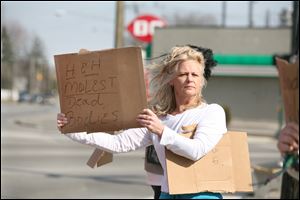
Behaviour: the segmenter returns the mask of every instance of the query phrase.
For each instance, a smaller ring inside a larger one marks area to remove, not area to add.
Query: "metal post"
[[[28,87],[29,85],[29,90],[28,90],[30,94],[33,94],[35,92],[36,80],[36,74],[35,76],[36,71],[35,67],[36,67],[35,59],[31,56],[30,58],[29,75],[29,83]]]
[[[226,25],[226,5],[227,7],[226,3],[228,2],[224,1],[222,3],[222,20],[221,18],[222,22],[222,27],[224,28]]]
[[[270,11],[269,8],[266,12],[265,19],[265,27],[268,28],[270,27]]]
[[[299,1],[293,1],[293,5],[292,22],[292,32],[291,49],[291,54],[293,55],[297,54],[297,51],[299,51]]]
[[[254,1],[249,1],[249,28],[252,28],[253,26],[253,7]]]

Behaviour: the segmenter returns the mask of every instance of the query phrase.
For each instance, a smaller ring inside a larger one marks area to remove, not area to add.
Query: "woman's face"
[[[174,79],[169,83],[174,86],[174,89],[176,97],[181,97],[185,98],[188,97],[193,97],[199,94],[200,90],[202,87],[201,83],[202,83],[204,78],[203,75],[204,70],[204,66],[197,61],[195,60],[188,60],[181,62],[178,67],[178,70],[176,74]]]

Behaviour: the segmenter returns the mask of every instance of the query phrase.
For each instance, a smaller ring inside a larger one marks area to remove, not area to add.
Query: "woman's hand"
[[[60,131],[61,131],[61,129],[64,125],[68,123],[68,122],[67,118],[66,118],[64,113],[58,113],[57,116],[57,126]]]
[[[141,126],[145,127],[150,131],[159,136],[161,136],[163,132],[164,128],[164,126],[161,122],[161,121],[154,112],[149,109],[145,109],[137,116],[137,120]]]
[[[278,140],[278,144],[277,144],[279,151],[283,154],[291,152],[296,151],[299,149],[299,124],[293,123],[295,122],[289,122],[281,131]]]

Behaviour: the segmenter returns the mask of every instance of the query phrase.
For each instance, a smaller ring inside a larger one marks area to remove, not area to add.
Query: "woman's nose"
[[[187,79],[189,82],[193,80],[193,78],[192,74],[188,74]]]

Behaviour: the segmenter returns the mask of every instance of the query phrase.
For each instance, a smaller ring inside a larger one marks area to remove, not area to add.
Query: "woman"
[[[212,55],[212,50],[188,45],[186,46],[177,46],[171,49],[170,53],[165,55],[165,57],[158,65],[153,65],[150,69],[152,76],[151,84],[152,96],[150,103],[151,109],[144,109],[137,117],[137,121],[143,128],[128,129],[117,135],[112,135],[104,133],[96,133],[86,134],[86,132],[66,134],[70,138],[81,143],[90,145],[112,153],[126,152],[142,148],[153,144],[156,151],[164,172],[161,187],[161,194],[160,198],[222,198],[220,193],[204,192],[192,194],[172,195],[168,193],[169,189],[166,171],[165,148],[166,148],[174,153],[195,161],[207,154],[218,142],[226,131],[226,123],[225,114],[223,108],[216,104],[207,104],[202,96],[202,89],[206,85],[206,81],[210,76],[211,71],[210,68],[216,65]],[[183,131],[180,127],[192,124],[198,124],[196,131],[192,139],[178,135]],[[57,118],[57,123],[59,129],[67,123],[67,119],[64,114],[60,113]]]

